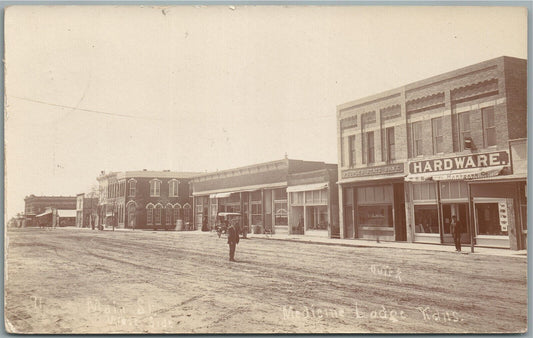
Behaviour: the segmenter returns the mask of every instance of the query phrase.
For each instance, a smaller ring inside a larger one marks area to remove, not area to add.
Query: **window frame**
[[[411,123],[412,145],[413,157],[423,156],[423,142],[422,131],[423,121],[417,121]],[[418,140],[416,137],[418,133],[420,138]],[[418,126],[420,129],[417,133]],[[420,144],[417,143],[420,142]]]
[[[465,145],[465,134],[469,133],[468,134],[468,137],[471,138],[471,111],[467,111],[458,114],[457,117],[458,133],[459,137],[459,147],[460,151],[463,151],[467,149],[464,145]],[[468,117],[468,129],[464,129],[464,117]]]
[[[444,153],[444,149],[442,149],[444,145],[443,122],[443,117],[437,117],[431,119],[432,131],[432,136],[433,154],[440,154]]]
[[[137,181],[134,179],[130,179],[128,182],[129,186],[128,197],[135,197],[136,193],[136,185]]]
[[[179,180],[175,179],[171,179],[168,183],[169,187],[169,197],[179,197]]]
[[[391,162],[395,160],[396,159],[395,152],[395,130],[394,126],[389,127],[385,128],[385,140],[384,144],[385,148],[385,161],[387,162]]]
[[[157,179],[153,179],[149,181],[150,185],[150,197],[160,197],[161,195],[161,180]]]
[[[367,164],[371,164],[375,163],[375,138],[374,131],[369,131],[365,133],[367,152],[366,150],[367,156]]]
[[[488,106],[490,107],[485,107],[481,109],[482,120],[483,132],[483,137],[484,147],[489,147],[498,145],[497,144],[496,126],[495,115],[495,111],[494,106]],[[493,144],[489,144],[488,135],[488,130],[489,130],[493,131],[494,135],[494,142]],[[489,126],[487,126],[488,120],[490,120],[486,117],[485,112],[491,112],[492,116],[492,120],[493,124]]]
[[[162,210],[164,209],[162,205],[161,204],[157,204],[154,208],[154,225],[161,225],[162,223]]]
[[[348,164],[351,168],[352,167],[356,165],[356,146],[355,135],[350,135],[349,137],[348,135],[349,154]]]
[[[147,225],[153,225],[154,223],[154,215],[153,211],[154,207],[152,204],[148,204],[146,207],[147,213],[147,217],[146,219]]]

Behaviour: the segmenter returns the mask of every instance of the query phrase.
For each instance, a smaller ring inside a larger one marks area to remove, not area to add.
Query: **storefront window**
[[[261,191],[259,190],[255,191],[254,190],[251,194],[251,200],[254,201],[261,201],[262,195],[261,196]]]
[[[413,200],[417,201],[418,200],[436,200],[436,184],[431,182],[425,182],[421,183],[413,183]]]
[[[500,217],[498,209],[499,208],[498,203],[476,203],[475,207],[477,223],[477,229],[478,235],[500,235],[504,236],[508,235],[508,231],[500,225]]]
[[[274,199],[277,200],[286,200],[287,198],[287,193],[286,189],[282,188],[280,189],[278,189],[274,190]]]
[[[314,206],[312,207],[307,207],[307,216],[306,225],[308,230],[327,230],[328,224],[328,214],[326,206]]]
[[[251,206],[252,218],[252,224],[255,225],[262,225],[262,207],[261,202],[252,202]]]
[[[307,204],[311,204],[313,201],[313,191],[306,191],[305,194],[305,203]]]
[[[287,208],[287,203],[285,202],[275,202],[275,225],[288,225]]]
[[[393,197],[392,185],[381,185],[379,186],[375,186],[363,187],[357,188],[357,203],[366,205],[371,204],[375,204],[392,203]]]
[[[291,204],[300,205],[302,205],[304,200],[303,198],[304,192],[292,192],[291,195]]]
[[[393,227],[392,205],[365,205],[363,206],[358,206],[359,221],[359,225],[365,227]]]
[[[225,208],[226,212],[240,212],[240,202],[236,203],[230,203],[226,204]]]
[[[462,181],[446,181],[441,183],[441,199],[458,199],[462,198],[467,199],[468,197],[468,187],[466,182]]]
[[[438,209],[437,205],[414,205],[415,219],[415,233],[430,233],[439,234],[438,217]]]

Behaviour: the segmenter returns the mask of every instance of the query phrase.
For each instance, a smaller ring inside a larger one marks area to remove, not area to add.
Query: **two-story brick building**
[[[184,229],[193,227],[192,190],[190,183],[191,178],[199,173],[163,171],[153,171],[143,170],[139,171],[113,172],[109,173],[102,172],[98,179],[100,192],[99,209],[99,225],[138,229],[174,229],[178,227]]]
[[[341,219],[341,238],[376,238],[414,242],[451,243],[450,225],[451,217],[456,215],[463,225],[463,242],[517,249],[522,247],[525,223],[516,217],[520,211],[519,187],[511,187],[492,178],[512,173],[508,142],[527,137],[526,89],[527,85],[526,60],[507,57],[501,57],[413,83],[373,96],[343,104],[337,108]]]
[[[338,208],[335,183],[337,178],[335,165],[322,162],[295,160],[286,158],[281,160],[262,163],[204,174],[193,179],[196,228],[201,228],[203,217],[207,217],[209,229],[214,227],[218,212],[236,212],[242,214],[241,226],[246,226],[251,231],[262,231],[268,229],[277,234],[302,234],[324,236],[332,236],[338,228],[337,213]]]

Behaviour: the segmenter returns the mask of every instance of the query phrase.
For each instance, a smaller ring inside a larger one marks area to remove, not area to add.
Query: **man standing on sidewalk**
[[[453,214],[452,219],[452,220],[450,224],[450,230],[454,239],[455,247],[456,247],[456,251],[461,252],[461,225],[460,221],[458,221],[456,216],[454,215]]]
[[[231,261],[235,261],[234,257],[235,253],[236,245],[239,241],[239,235],[233,223],[231,223],[228,228],[227,230],[227,234],[229,247],[229,260]]]

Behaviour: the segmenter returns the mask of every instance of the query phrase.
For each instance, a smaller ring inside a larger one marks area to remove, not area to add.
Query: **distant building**
[[[193,226],[192,196],[190,184],[191,178],[199,173],[163,171],[133,171],[102,173],[97,179],[99,184],[98,225],[115,226],[119,228],[146,229],[173,229],[180,225],[192,230]]]
[[[47,207],[45,211],[35,217],[35,226],[50,227],[60,227],[75,226],[76,222],[76,210],[68,209],[58,209],[54,207]]]
[[[342,104],[337,107],[337,125],[339,166],[340,234],[342,238],[359,238],[446,244],[454,243],[449,226],[453,215],[462,223],[462,243],[516,249],[525,248],[527,233],[525,186],[527,175],[524,159],[527,154],[524,140],[527,136],[527,60],[508,57],[499,57],[371,96]],[[521,157],[521,165],[514,161],[517,156]]]
[[[76,210],[76,196],[36,196],[32,194],[24,199],[25,203],[24,226],[38,226],[35,221],[35,217],[47,211],[47,208],[51,209],[51,208],[67,210]]]
[[[337,181],[336,165],[321,162],[286,159],[209,173],[197,176],[193,180],[196,228],[201,228],[204,217],[207,217],[208,228],[214,228],[218,212],[235,212],[243,214],[241,226],[248,226],[249,231],[259,232],[267,229],[278,234],[312,234],[325,237],[338,235],[338,210],[336,181]]]
[[[82,193],[76,196],[76,226],[82,228],[84,227],[87,228],[91,227],[92,225],[96,226],[96,222],[98,214],[98,204],[99,200],[98,197],[86,197],[86,194]]]

